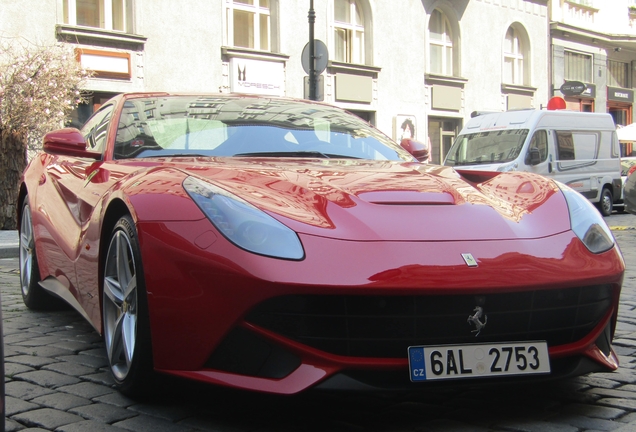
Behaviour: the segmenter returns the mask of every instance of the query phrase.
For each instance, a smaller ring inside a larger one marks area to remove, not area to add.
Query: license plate
[[[481,344],[426,346],[412,346],[408,348],[408,356],[411,382],[447,379],[480,378],[513,375],[550,374],[550,365],[546,341],[534,341],[532,342],[491,343]]]

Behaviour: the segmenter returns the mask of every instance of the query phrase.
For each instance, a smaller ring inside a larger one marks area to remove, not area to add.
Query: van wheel
[[[613,210],[613,196],[611,191],[607,188],[603,188],[599,202],[598,207],[600,211],[603,216],[610,216]]]

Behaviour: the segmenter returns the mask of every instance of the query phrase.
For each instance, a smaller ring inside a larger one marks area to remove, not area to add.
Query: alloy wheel
[[[137,335],[138,306],[137,299],[137,270],[129,236],[122,230],[117,230],[113,236],[110,243],[106,259],[104,276],[103,305],[104,333],[108,358],[114,377],[121,382],[126,378],[130,370],[135,351]]]
[[[21,288],[23,295],[28,296],[31,282],[33,261],[34,257],[34,242],[33,229],[30,209],[28,205],[25,205],[22,216],[20,230],[19,255],[19,261]]]

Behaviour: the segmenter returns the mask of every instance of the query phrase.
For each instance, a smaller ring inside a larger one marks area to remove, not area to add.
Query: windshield
[[[413,157],[390,139],[355,115],[334,107],[291,100],[253,97],[163,96],[150,98],[131,99],[125,102],[120,118],[114,152],[114,159],[178,156],[257,157],[287,157],[352,158],[379,160],[397,160],[412,161]]]
[[[444,162],[444,165],[454,166],[487,164],[498,163],[505,163],[515,160],[519,155],[528,134],[528,129],[507,129],[492,131],[482,132],[471,134],[459,135],[450,150]]]

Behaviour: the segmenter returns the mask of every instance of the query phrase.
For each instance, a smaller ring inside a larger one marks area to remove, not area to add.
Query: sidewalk
[[[19,236],[17,230],[0,230],[0,258],[15,258],[19,256]]]

